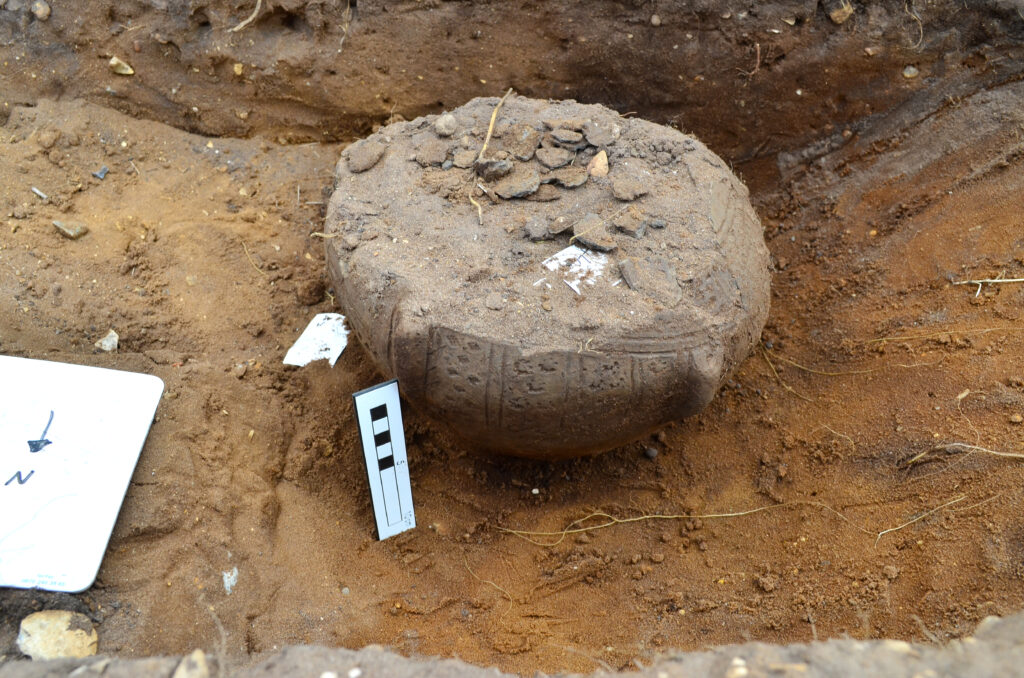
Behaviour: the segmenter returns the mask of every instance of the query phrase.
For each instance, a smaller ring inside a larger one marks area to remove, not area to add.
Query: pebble
[[[657,27],[662,25],[662,20],[659,14],[653,14],[650,18],[650,22],[652,26]]]
[[[544,126],[549,129],[564,129],[576,131],[582,131],[587,121],[579,118],[571,118],[567,119],[561,118],[554,118],[547,115],[542,115],[541,121]]]
[[[667,224],[666,220],[659,218],[645,220],[645,224],[650,228],[655,229],[662,229],[666,228]]]
[[[549,312],[553,310],[553,306],[549,300],[544,300],[541,304],[541,308],[544,310]]]
[[[1018,413],[1015,413],[1008,418],[1011,423],[1018,424],[1024,423],[1024,416]]]
[[[63,610],[46,610],[28,615],[22,620],[16,642],[19,650],[34,660],[47,660],[63,658],[81,658],[97,654],[98,636],[89,618],[80,613]]]
[[[386,150],[386,146],[375,140],[371,139],[364,139],[354,143],[346,149],[347,157],[347,165],[350,172],[359,173],[369,170],[377,164],[384,154]]]
[[[553,236],[548,230],[547,224],[544,219],[537,217],[533,217],[527,221],[524,227],[525,234],[528,239],[534,242],[551,239]]]
[[[541,141],[541,133],[528,124],[519,124],[512,127],[504,136],[502,140],[504,149],[515,158],[522,161],[528,161],[532,159]]]
[[[501,294],[497,292],[492,292],[485,299],[485,306],[489,309],[497,311],[504,309],[505,303]]]
[[[664,562],[665,558],[665,554],[658,552],[650,554],[650,558],[651,562],[657,564]]]
[[[576,188],[586,183],[590,176],[584,168],[575,166],[561,168],[554,171],[542,178],[542,183],[556,183],[568,189]]]
[[[512,162],[506,159],[488,158],[490,159],[482,159],[474,163],[475,172],[485,181],[492,182],[502,178],[510,174],[514,167]]]
[[[833,0],[826,5],[826,7],[830,18],[835,24],[840,25],[849,19],[854,13],[854,9],[850,0]]]
[[[567,216],[563,215],[555,218],[548,226],[548,231],[554,235],[556,235],[563,233],[572,227],[572,220]]]
[[[78,222],[67,222],[56,220],[52,222],[58,232],[64,237],[72,240],[76,240],[86,235],[89,231],[88,227]]]
[[[649,447],[644,450],[644,455],[649,459],[654,460],[658,455],[658,449],[651,447]]]
[[[117,350],[119,342],[119,335],[115,330],[110,329],[107,334],[95,343],[94,346],[105,352],[111,352]]]
[[[476,160],[477,152],[470,150],[464,150],[455,153],[453,157],[453,162],[454,166],[463,169],[472,168]]]
[[[135,73],[134,69],[126,62],[116,56],[112,56],[108,63],[110,69],[113,73],[121,75],[129,76]]]
[[[594,156],[587,165],[587,171],[590,176],[599,177],[606,177],[609,171],[609,165],[606,151],[602,150]]]
[[[232,374],[238,379],[242,379],[245,375],[247,371],[247,363],[238,363],[233,366],[232,370]]]
[[[914,65],[909,65],[904,68],[902,72],[902,76],[906,79],[913,79],[918,77],[919,71]]]
[[[49,129],[47,130],[40,131],[37,137],[37,141],[42,148],[47,149],[52,148],[61,135],[61,131]]]
[[[458,126],[458,122],[455,116],[451,113],[445,112],[434,120],[434,129],[437,134],[442,137],[451,137],[457,130]]]
[[[562,196],[562,192],[550,184],[542,184],[535,193],[530,194],[527,198],[527,200],[538,202],[548,202],[560,199]]]
[[[31,5],[31,11],[38,21],[45,21],[49,19],[51,12],[50,5],[44,0],[35,0]]]
[[[502,198],[507,199],[524,197],[537,191],[540,185],[540,174],[535,168],[521,168],[517,169],[493,186],[494,192]]]
[[[639,276],[633,259],[623,259],[618,262],[619,271],[621,276],[628,287],[633,290],[637,289],[639,285]],[[647,448],[650,450],[655,448]]]
[[[448,152],[448,144],[438,139],[428,139],[419,148],[416,153],[415,159],[417,163],[424,167],[431,166],[439,166],[446,160]]]
[[[207,660],[204,652],[200,649],[196,649],[189,655],[183,658],[176,668],[171,678],[209,678],[210,672]]]
[[[641,182],[635,178],[619,176],[612,179],[612,191],[615,198],[624,201],[632,201],[648,192]]]
[[[890,564],[885,566],[884,566],[882,571],[884,576],[891,581],[896,579],[899,574],[899,569],[894,565]]]
[[[646,234],[647,226],[647,222],[636,217],[628,213],[624,213],[615,218],[614,223],[616,229],[633,238],[640,239]]]
[[[599,148],[603,148],[614,144],[619,134],[619,130],[617,126],[610,129],[602,125],[589,121],[583,125],[583,133],[588,143]]]
[[[574,239],[585,247],[602,252],[610,252],[616,249],[616,243],[608,232],[603,220],[597,214],[589,213],[573,226]]]
[[[584,138],[582,133],[572,130],[559,128],[551,131],[551,136],[558,144],[570,146],[574,147],[582,142]]]
[[[571,151],[561,148],[541,148],[536,151],[536,157],[541,164],[550,169],[555,169],[566,165],[572,160],[574,155]]]

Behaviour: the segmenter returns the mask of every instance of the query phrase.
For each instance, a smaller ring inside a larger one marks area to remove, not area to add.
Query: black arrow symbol
[[[54,411],[50,411],[49,419],[45,429],[38,440],[34,440],[26,441],[29,447],[30,453],[37,453],[53,442],[46,439],[46,435],[54,417]]]

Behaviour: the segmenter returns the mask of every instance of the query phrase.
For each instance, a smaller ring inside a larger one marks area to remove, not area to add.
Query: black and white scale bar
[[[379,539],[385,539],[415,527],[415,521],[397,379],[358,392],[353,395],[357,419],[367,467],[370,491],[374,509]]]

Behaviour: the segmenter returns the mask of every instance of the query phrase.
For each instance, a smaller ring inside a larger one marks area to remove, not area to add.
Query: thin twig
[[[905,341],[934,339],[947,335],[958,334],[962,335],[985,334],[992,332],[1002,331],[1011,333],[1024,331],[1024,327],[991,327],[993,328],[971,329],[962,330],[954,329],[929,334],[909,335],[895,335],[866,340],[858,343],[866,344],[883,343],[889,341]]]
[[[512,87],[508,90],[495,107],[492,113],[487,133],[483,144],[477,158],[477,161],[482,160],[488,144],[492,136],[498,112],[508,96],[513,92]]]
[[[478,217],[479,225],[483,226],[482,208],[480,204],[471,196],[469,196],[470,203],[476,207],[478,213]]]
[[[254,21],[260,12],[262,5],[262,0],[257,0],[255,8],[249,17],[234,27],[228,30],[231,32],[238,32]]]
[[[795,362],[772,351],[764,350],[772,357],[791,366],[806,372],[819,375],[832,377],[865,374],[877,371],[882,368],[871,368],[859,370],[852,370],[837,372],[830,372],[807,367]]]
[[[911,0],[909,4],[909,9],[906,1],[904,8],[906,13],[910,16],[917,22],[919,29],[919,38],[916,44],[912,46],[915,49],[919,48],[923,41],[923,24],[919,16],[917,15],[916,10],[913,6],[914,5],[913,0]]]
[[[569,523],[565,529],[558,531],[534,531],[497,527],[497,531],[512,534],[538,546],[551,548],[560,544],[568,535],[593,531],[616,525],[653,520],[722,519],[741,517],[773,509],[787,508],[797,506],[811,506],[823,509],[844,521],[857,530],[867,535],[875,537],[875,547],[884,535],[898,531],[950,506],[966,499],[966,494],[927,511],[911,520],[894,527],[885,529],[877,533],[858,525],[841,512],[824,503],[813,501],[795,501],[758,507],[753,509],[737,512],[710,514],[648,514],[627,518],[618,518],[602,511],[596,511],[582,518]],[[602,523],[586,526],[580,524],[596,518],[603,519]],[[557,537],[555,541],[540,541],[534,538]]]
[[[967,496],[963,495],[934,508],[920,515],[913,519],[893,528],[886,529],[878,533],[874,545],[875,547],[883,535],[900,530],[925,518],[949,506],[964,500]]]
[[[766,349],[765,350],[762,345],[762,354],[765,360],[778,382],[788,391],[800,398],[808,402],[814,402],[812,399],[798,392],[790,386],[782,379],[771,360]]]
[[[876,533],[855,524],[846,516],[828,505],[813,501],[796,501],[758,507],[753,509],[737,512],[710,514],[649,514],[627,518],[618,518],[604,512],[597,511],[570,523],[563,531],[531,531],[497,527],[499,531],[512,534],[538,546],[553,547],[562,542],[568,535],[593,531],[616,525],[652,520],[719,519],[742,517],[769,510],[797,506],[812,506],[820,508],[843,520],[859,531],[871,536],[876,536]],[[581,526],[581,523],[600,517],[604,521],[596,525]],[[557,541],[545,543],[532,538],[558,537]]]
[[[977,285],[978,287],[975,297],[979,296],[983,285],[987,284],[1018,283],[1024,283],[1024,278],[1004,279],[1006,278],[997,278],[993,279],[983,279],[956,281],[951,282],[954,285]]]
[[[1003,452],[975,445],[958,442],[944,444],[939,447],[950,448],[956,448],[965,449],[974,452],[981,452],[995,456],[1009,458],[1024,459],[1024,454],[1017,453]]]
[[[823,429],[828,431],[836,436],[845,439],[853,448],[856,452],[856,445],[852,438],[845,434],[839,432],[826,425],[822,425],[817,428],[812,432]]]
[[[242,242],[245,253],[250,263],[261,275],[265,276],[268,274],[260,268],[255,262],[252,257],[244,240]]]
[[[463,554],[464,564],[467,570],[474,578],[482,583],[490,585],[501,593],[508,599],[510,606],[502,616],[512,609],[515,601],[509,592],[504,588],[492,581],[483,579],[479,576],[469,567],[468,560],[464,552]]]

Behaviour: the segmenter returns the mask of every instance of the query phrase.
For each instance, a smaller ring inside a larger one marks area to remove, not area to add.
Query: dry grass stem
[[[1024,278],[1014,278],[1010,279],[999,277],[992,279],[980,279],[957,281],[952,282],[953,285],[977,285],[977,290],[974,296],[978,297],[984,285],[988,284],[1019,283],[1024,283]]]
[[[465,553],[463,553],[464,565],[468,572],[479,582],[489,585],[501,593],[509,602],[509,607],[502,616],[511,610],[515,602],[511,594],[504,588],[492,581],[483,579],[474,572],[470,567]]]
[[[873,546],[877,546],[878,541],[886,534],[893,533],[917,522],[943,509],[966,499],[965,494],[941,505],[929,510],[913,519],[895,527],[884,530],[878,533]]]
[[[738,518],[774,509],[791,508],[801,506],[818,508],[842,520],[858,531],[875,538],[875,547],[884,535],[899,531],[967,498],[965,494],[928,510],[912,519],[897,526],[876,532],[856,524],[846,515],[826,504],[814,501],[796,501],[764,506],[737,512],[698,514],[647,514],[626,518],[619,518],[602,511],[595,511],[584,517],[571,522],[563,530],[553,531],[521,530],[497,527],[498,531],[514,535],[534,545],[549,548],[556,546],[562,542],[570,535],[595,531],[616,525],[659,520],[669,520],[673,521],[693,519],[709,520]],[[591,526],[583,524],[596,519],[602,521]]]
[[[257,270],[261,275],[265,276],[268,274],[260,268],[255,262],[251,255],[246,243],[242,240],[243,249],[249,262],[255,270]]]
[[[487,133],[482,147],[477,157],[477,161],[480,161],[484,156],[488,144],[492,136],[495,124],[499,110],[504,103],[507,97],[514,91],[511,87],[509,89],[496,105],[491,116]]]
[[[895,335],[882,337],[863,341],[858,343],[868,344],[881,343],[889,341],[906,341],[935,339],[948,335],[958,334],[959,335],[968,335],[985,334],[993,332],[1020,332],[1024,331],[1024,327],[994,327],[972,330],[957,330],[955,329],[926,334],[916,335]]]
[[[798,392],[790,386],[782,379],[771,360],[766,349],[762,345],[761,349],[763,357],[771,370],[777,381],[788,391],[798,397],[808,402],[814,402],[814,400]]]
[[[812,431],[812,433],[818,430],[826,430],[834,435],[843,439],[847,441],[856,452],[856,445],[853,439],[849,436],[845,434],[839,432],[826,425],[822,425]]]
[[[262,0],[257,0],[255,8],[249,17],[234,27],[228,30],[231,32],[237,32],[243,29],[256,19],[262,7]]]
[[[558,545],[569,535],[594,531],[616,525],[657,520],[669,520],[673,521],[691,519],[725,519],[743,517],[770,510],[800,506],[818,507],[848,523],[855,529],[871,536],[876,536],[876,533],[853,523],[848,517],[826,504],[813,501],[795,501],[778,504],[774,504],[737,512],[702,514],[648,514],[627,518],[618,518],[602,511],[596,511],[580,519],[571,522],[565,529],[557,531],[540,531],[520,530],[498,527],[499,531],[512,534],[538,546],[551,547]],[[603,521],[595,525],[584,525],[582,524],[597,519]],[[558,538],[554,541],[541,541],[537,538]]]
[[[904,8],[906,13],[914,19],[918,26],[919,30],[919,37],[917,42],[912,47],[917,50],[923,42],[923,24],[914,7],[913,0],[909,4],[905,3]]]
[[[482,208],[480,204],[470,195],[469,200],[472,205],[476,207],[478,215],[478,221],[480,226],[484,225],[483,224]]]

